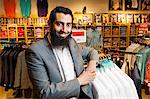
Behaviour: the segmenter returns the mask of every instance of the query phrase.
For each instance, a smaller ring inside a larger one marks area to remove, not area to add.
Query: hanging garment
[[[141,86],[140,73],[138,69],[137,64],[135,62],[133,73],[133,77],[132,77],[137,91],[139,98],[140,99],[142,99],[141,92]]]
[[[2,65],[0,66],[1,70],[0,75],[0,81],[1,85],[6,87],[8,88],[12,88],[14,83],[14,77],[15,79],[14,75],[15,73],[16,59],[19,52],[20,52],[18,48],[8,47],[4,48],[4,51],[2,52],[0,58],[1,56],[0,61],[2,62],[0,62]]]
[[[138,8],[138,1],[136,0],[132,0],[132,8]]]
[[[22,51],[18,54],[16,66],[15,71],[15,76],[14,87],[17,88],[25,89],[32,88],[32,85],[30,80],[29,77],[27,69],[27,65],[25,59],[25,51],[26,50]]]
[[[133,81],[130,77],[118,68],[118,66],[114,66],[115,68],[115,72],[120,74],[117,74],[123,77],[121,78],[124,78],[124,81],[121,82],[125,82],[126,81],[130,87],[129,87],[127,91],[129,92],[127,93],[131,93],[132,95],[131,94],[132,98],[134,99],[138,99],[138,95]],[[131,99],[131,97],[129,98],[130,99]],[[114,65],[115,65],[115,64],[114,63]],[[129,91],[129,90],[130,90],[131,91]]]
[[[94,93],[95,91],[94,95],[95,93],[94,98],[95,99],[104,99],[109,98],[107,99],[112,98],[108,96],[110,96],[110,93],[101,82],[98,78],[98,75],[95,80],[94,78],[94,81],[92,82],[94,86],[93,87],[94,89],[92,90],[95,90]]]
[[[10,48],[5,54],[4,57],[4,63],[2,71],[3,69],[3,76],[2,74],[3,80],[3,85],[8,87],[9,85],[9,63],[10,65],[9,60],[9,56],[12,51]]]
[[[111,64],[108,62],[103,62],[102,65],[108,68],[105,69],[105,73],[102,73],[111,79],[114,84],[117,88],[117,91],[119,92],[117,92],[119,95],[118,99],[119,97],[122,98],[126,97],[126,98],[130,96],[131,96],[126,90],[126,86],[123,86],[126,84],[123,84],[127,81],[124,82],[121,82],[118,77],[120,75],[114,75],[114,74],[111,69],[113,67],[109,68],[111,65],[114,65],[112,64]],[[110,66],[109,67],[109,65],[110,65]],[[127,89],[128,89],[128,88],[127,87]]]
[[[9,87],[13,87],[14,81],[14,77],[15,67],[14,63],[15,65],[15,62],[13,58],[17,59],[16,58],[16,55],[14,55],[18,52],[14,49],[13,48],[10,54],[9,53],[8,60],[9,64],[7,70],[8,68],[7,74],[8,78],[8,82],[7,82]]]
[[[147,59],[146,68],[146,79],[145,77],[146,82],[150,82],[150,55]]]
[[[119,81],[121,81],[123,86],[127,85],[128,87],[129,88],[125,88],[128,94],[130,94],[128,98],[131,99],[131,98],[136,99],[138,99],[138,97],[134,83],[132,79],[126,74],[121,70],[120,71],[119,67],[110,60],[110,64],[113,64],[113,68],[111,68],[111,71],[113,71],[114,74],[118,73],[116,74],[121,77],[122,77],[122,80]],[[112,69],[113,69],[114,70],[112,70]],[[119,78],[120,77],[118,77],[118,78]]]
[[[0,85],[4,85],[2,83],[4,82],[2,81],[4,77],[1,76],[3,76],[3,72],[4,60],[4,56],[7,51],[5,48],[2,53],[0,55],[0,65],[1,63],[0,68]]]
[[[126,54],[124,55],[124,62],[121,68],[125,73],[129,74],[130,77],[132,74],[131,72],[133,70],[134,67],[134,64],[136,59],[134,55],[131,54]],[[126,52],[132,52],[137,49],[137,48],[141,46],[139,44],[133,43],[126,49]],[[129,66],[127,65],[127,60],[129,64]],[[134,58],[133,58],[134,57]],[[129,68],[128,68],[129,67]]]
[[[39,17],[46,17],[48,12],[48,4],[47,0],[37,0],[37,4],[38,14]]]
[[[115,85],[109,77],[105,75],[105,74],[104,70],[99,70],[99,72],[97,72],[98,78],[100,82],[101,82],[104,87],[106,87],[105,90],[106,88],[109,93],[109,95],[106,96],[109,96],[110,95],[110,97],[117,98],[119,97],[118,91],[118,87],[115,86]],[[105,83],[108,82],[110,83]]]
[[[144,83],[146,72],[146,64],[147,60],[145,60],[149,57],[147,56],[150,56],[150,49],[147,45],[144,49],[140,50],[140,54],[141,53],[143,54],[137,57],[137,62],[138,68],[140,72],[140,76],[141,82],[143,85]]]
[[[20,5],[23,18],[24,17],[30,17],[31,11],[31,0],[20,0]]]
[[[96,29],[95,30],[89,29],[88,31],[87,29],[87,33],[86,31],[87,35],[86,38],[87,36],[86,41],[86,45],[92,47],[93,47],[98,50],[100,50],[100,48],[102,45],[102,32]]]
[[[4,0],[4,5],[5,13],[6,17],[15,17],[15,12],[16,6],[16,2],[15,1],[17,0]]]
[[[131,85],[130,86],[130,82],[125,79],[126,78],[121,75],[120,74],[115,67],[115,65],[113,62],[114,65],[112,69],[111,67],[111,71],[114,76],[117,77],[118,81],[119,79],[119,83],[121,80],[121,85],[124,87],[122,87],[124,94],[122,92],[122,97],[120,98],[129,97],[127,98],[135,97],[134,92]],[[130,88],[130,89],[129,90],[129,88]],[[130,90],[132,91],[129,91]],[[124,95],[124,96],[123,97],[123,95]]]
[[[135,86],[131,78],[124,73],[124,72],[120,70],[122,69],[118,69],[120,68],[110,60],[103,62],[100,63],[100,66],[101,67],[97,68],[96,77],[93,82],[93,86],[95,94],[95,99],[105,99],[104,95],[105,96],[107,96],[106,99],[139,99],[137,94]],[[102,85],[105,89],[101,88]],[[100,82],[100,86],[99,84]],[[107,93],[108,92],[110,93]],[[109,98],[110,97],[112,98]]]
[[[120,0],[114,0],[112,1],[113,3],[113,10],[120,10],[120,4],[119,6]]]

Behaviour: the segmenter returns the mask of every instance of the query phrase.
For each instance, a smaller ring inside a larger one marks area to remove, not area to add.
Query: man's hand
[[[86,70],[88,71],[95,72],[96,72],[96,61],[94,60],[90,60],[88,63]]]
[[[95,79],[96,73],[97,72],[94,72],[86,70],[87,71],[85,71],[77,78],[80,84],[81,85],[85,85],[89,83]]]

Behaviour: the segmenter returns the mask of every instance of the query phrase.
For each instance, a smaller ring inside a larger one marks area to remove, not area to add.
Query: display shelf
[[[0,37],[0,39],[8,39],[8,37]]]
[[[128,36],[124,35],[120,35],[120,38],[126,38]]]
[[[121,37],[118,35],[112,35],[112,37]]]
[[[112,37],[113,36],[106,35],[102,36],[106,38]]]
[[[0,39],[8,39],[8,42],[11,42],[10,38],[11,39],[15,39],[15,41],[16,43],[21,41],[27,43],[30,41],[31,38],[34,42],[38,40],[36,39],[43,39],[45,34],[49,32],[49,27],[45,26],[47,27],[43,27],[46,25],[39,26],[39,25],[30,26],[26,25],[16,25],[18,24],[14,25],[14,24],[12,25],[8,24],[6,25],[2,25],[0,31]],[[40,32],[39,30],[40,28]]]
[[[44,27],[40,26],[36,26],[35,24],[34,29],[34,31],[35,39],[40,38],[44,38]]]
[[[111,48],[113,46],[104,46],[104,48]]]
[[[108,26],[108,25],[105,26],[104,24],[103,39],[103,48],[106,48],[106,46],[109,47],[107,46],[108,44],[110,48],[117,48],[124,47],[128,46],[128,43],[125,43],[129,41],[128,38],[129,37],[128,34],[128,30],[129,26],[124,24],[120,24],[116,25],[111,24],[111,25]]]
[[[18,37],[18,39],[21,38],[19,39],[24,39],[26,37]]]
[[[34,37],[28,36],[29,40],[31,38],[36,38],[33,36]]]
[[[102,49],[107,48],[111,48],[116,47],[119,49],[128,47],[132,38],[137,38],[144,34],[146,32],[141,33],[139,30],[139,27],[141,23],[148,23],[150,20],[150,12],[148,11],[111,11],[107,13],[98,13],[92,14],[94,13],[86,14],[74,14],[75,19],[73,24],[73,28],[80,29],[87,29],[93,26],[100,29],[102,32],[102,39],[103,37],[102,44]],[[0,39],[5,39],[9,41],[9,43],[11,38],[16,38],[16,42],[19,42],[21,39],[22,41],[24,40],[27,44],[30,40],[35,41],[44,38],[44,34],[45,35],[50,32],[49,29],[50,31],[48,24],[47,25],[48,19],[48,18],[41,17],[43,18],[9,18],[1,17],[0,20]],[[10,31],[12,27],[13,31],[14,29],[14,37],[12,31]],[[37,32],[38,28],[40,32]],[[117,41],[114,40],[117,38]]]
[[[130,37],[137,37],[137,35],[130,35]]]

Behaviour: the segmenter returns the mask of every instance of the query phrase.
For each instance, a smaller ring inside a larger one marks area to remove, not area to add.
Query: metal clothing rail
[[[26,45],[26,43],[24,42],[17,42],[19,43],[11,42],[0,42],[0,44],[17,44],[22,45]]]
[[[117,52],[127,54],[143,54],[141,53],[131,52],[127,52],[122,50],[118,50],[110,49],[106,49],[110,52]]]
[[[150,47],[150,45],[145,43],[142,43],[138,42],[138,44]]]

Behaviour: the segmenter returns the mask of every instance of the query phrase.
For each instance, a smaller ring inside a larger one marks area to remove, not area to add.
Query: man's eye
[[[73,25],[71,24],[67,24],[67,27],[71,27]]]
[[[62,26],[62,24],[58,22],[57,23],[56,22],[57,26]]]

